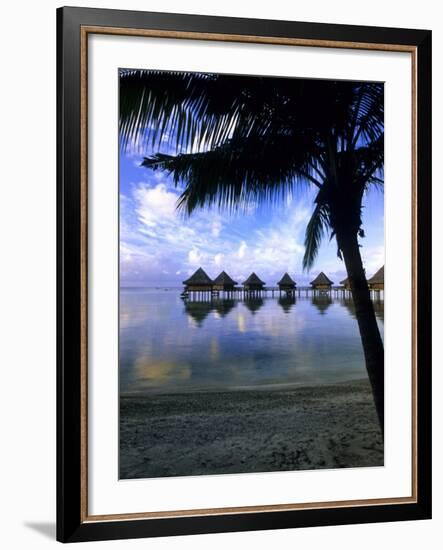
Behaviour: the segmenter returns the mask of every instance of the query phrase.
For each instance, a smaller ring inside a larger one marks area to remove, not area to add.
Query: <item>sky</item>
[[[213,279],[224,269],[239,285],[254,271],[268,286],[274,286],[284,273],[288,272],[299,285],[307,284],[322,270],[337,284],[346,277],[344,263],[338,258],[335,240],[325,237],[311,272],[307,273],[302,270],[305,229],[312,213],[315,190],[309,186],[273,205],[256,205],[238,213],[232,213],[214,208],[195,211],[189,218],[175,208],[180,192],[167,174],[140,166],[144,157],[157,151],[143,150],[134,145],[120,153],[120,283],[122,287],[178,286],[201,266]],[[364,196],[363,225],[366,236],[361,241],[361,252],[367,276],[372,276],[384,263],[384,193],[374,187]],[[171,152],[166,135],[161,152]]]

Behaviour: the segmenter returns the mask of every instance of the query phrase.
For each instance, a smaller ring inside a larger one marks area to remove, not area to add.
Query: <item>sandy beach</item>
[[[172,394],[122,394],[120,401],[120,479],[254,472],[376,466],[383,466],[383,443],[376,416],[368,381],[360,380],[331,385],[303,386],[270,390],[243,390],[227,392],[207,392]]]

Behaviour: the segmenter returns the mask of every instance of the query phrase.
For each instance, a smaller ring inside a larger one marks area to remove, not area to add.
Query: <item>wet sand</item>
[[[368,381],[360,380],[332,385],[302,386],[282,389],[266,390],[259,389],[224,392],[207,392],[172,394],[143,394],[123,395],[120,400],[120,479],[197,475],[354,467],[383,466],[383,443]]]

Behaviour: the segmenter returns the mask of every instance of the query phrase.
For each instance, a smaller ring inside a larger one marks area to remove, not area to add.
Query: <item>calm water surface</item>
[[[274,387],[292,384],[331,383],[366,377],[363,353],[352,301],[333,297],[298,297],[294,299],[265,297],[248,300],[231,300],[215,299],[211,302],[181,301],[179,289],[122,289],[120,295],[120,392],[173,392],[182,391]],[[374,302],[380,330],[383,336],[383,301]]]

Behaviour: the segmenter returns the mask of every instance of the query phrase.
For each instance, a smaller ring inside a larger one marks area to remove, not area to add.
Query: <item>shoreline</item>
[[[308,382],[264,384],[260,385],[243,386],[219,387],[192,387],[184,388],[179,391],[157,390],[145,390],[124,392],[120,393],[120,399],[144,397],[173,396],[178,396],[193,394],[225,394],[254,392],[269,393],[300,390],[311,390],[321,388],[326,388],[337,387],[351,384],[357,386],[361,385],[366,386],[368,382],[367,378],[362,378],[358,378],[329,383],[319,382]]]
[[[120,401],[120,479],[257,472],[383,466],[383,443],[368,380],[358,380],[325,385],[295,385],[269,389],[206,390],[177,393],[132,393],[122,395]]]

